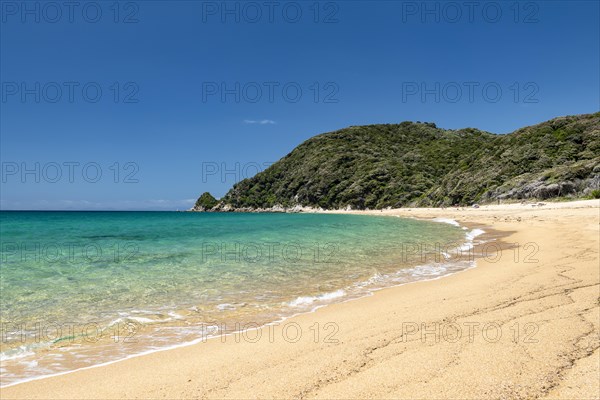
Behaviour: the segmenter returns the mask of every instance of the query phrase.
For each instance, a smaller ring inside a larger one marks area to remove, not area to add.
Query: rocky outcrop
[[[198,199],[193,208],[189,211],[195,211],[200,212],[209,211],[217,205],[218,201],[208,192],[204,192]]]
[[[306,206],[296,205],[292,207],[284,207],[278,204],[271,207],[264,208],[256,207],[258,208],[250,207],[239,207],[237,208],[223,202],[219,202],[216,206],[211,209],[203,210],[201,211],[210,212],[243,212],[256,213],[260,212],[279,213],[312,213],[321,211],[325,211],[321,208],[305,207]]]
[[[487,201],[492,202],[496,200],[512,200],[533,199],[546,200],[552,198],[574,198],[590,196],[593,191],[600,189],[600,159],[596,159],[588,161],[580,162],[568,167],[564,166],[552,170],[546,171],[542,174],[526,174],[508,182],[498,188],[485,193],[484,198]]]

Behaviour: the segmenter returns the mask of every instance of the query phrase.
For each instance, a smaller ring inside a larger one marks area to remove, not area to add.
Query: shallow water
[[[303,214],[264,214],[145,212],[0,212],[0,277],[2,340],[0,375],[3,386],[28,379],[89,366],[198,339],[207,333],[207,327],[218,327],[218,333],[228,332],[247,326],[260,325],[327,304],[362,296],[379,288],[438,277],[470,267],[473,263],[465,257],[458,259],[450,253],[471,239],[468,232],[453,224],[374,216]]]

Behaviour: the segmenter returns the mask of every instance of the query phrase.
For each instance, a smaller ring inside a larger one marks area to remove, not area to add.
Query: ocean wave
[[[452,219],[447,218],[443,218],[439,217],[441,218],[434,218],[433,220],[434,222],[445,223],[450,224],[457,227],[460,227],[460,224],[456,221]]]
[[[34,353],[29,346],[24,345],[15,348],[0,352],[0,362],[22,358],[29,356],[34,355]]]
[[[434,276],[440,276],[448,270],[444,265],[420,265],[411,269],[413,270],[410,273],[411,277],[421,277],[425,276],[429,277]]]
[[[476,229],[478,228],[471,230],[470,232],[466,234],[467,239],[472,240],[473,240],[477,237],[485,233],[485,231],[481,229]]]
[[[299,297],[292,301],[287,304],[292,307],[297,307],[311,304],[318,301],[324,301],[331,300],[337,298],[342,297],[347,294],[345,290],[340,289],[336,291],[316,296],[303,296]]]
[[[356,287],[361,288],[375,284],[380,282],[384,282],[388,275],[383,275],[379,272],[375,272],[370,278],[364,281],[356,283],[355,285]]]
[[[160,322],[159,321],[144,317],[127,316],[125,317],[121,317],[116,319],[109,323],[109,326],[113,326],[122,323],[133,322],[137,322],[141,324],[147,324],[156,322]]]
[[[220,311],[224,311],[229,310],[229,311],[234,310],[236,310],[237,307],[235,305],[228,303],[221,303],[223,304],[219,304],[215,307]]]
[[[459,249],[462,251],[467,251],[471,250],[474,246],[474,242],[475,238],[485,233],[485,231],[481,229],[476,228],[465,234],[467,241],[467,242],[462,245]]]

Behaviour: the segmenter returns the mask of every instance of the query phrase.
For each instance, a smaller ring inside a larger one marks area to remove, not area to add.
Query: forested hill
[[[432,206],[494,202],[500,199],[545,199],[557,197],[598,197],[600,181],[600,113],[582,115],[561,117],[533,126],[526,127],[505,135],[498,135],[471,128],[456,130],[439,129],[432,123],[408,122],[350,127],[316,136],[304,142],[283,158],[256,176],[239,182],[213,207],[214,211],[233,209],[260,209],[301,206],[321,207],[325,209],[334,209],[350,207],[357,209],[414,206]]]

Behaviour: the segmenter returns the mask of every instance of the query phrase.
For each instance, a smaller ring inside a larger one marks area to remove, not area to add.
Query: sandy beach
[[[450,218],[462,225],[502,233],[502,238],[489,247],[487,257],[477,259],[477,267],[445,278],[381,290],[371,296],[322,308],[261,329],[133,358],[107,365],[0,389],[2,399],[50,398],[54,399],[193,398],[294,398],[353,399],[376,398],[428,399],[537,398],[600,399],[600,226],[600,200],[585,201],[550,203],[540,206],[528,204],[492,205],[478,208],[414,209],[356,212],[420,218]]]

